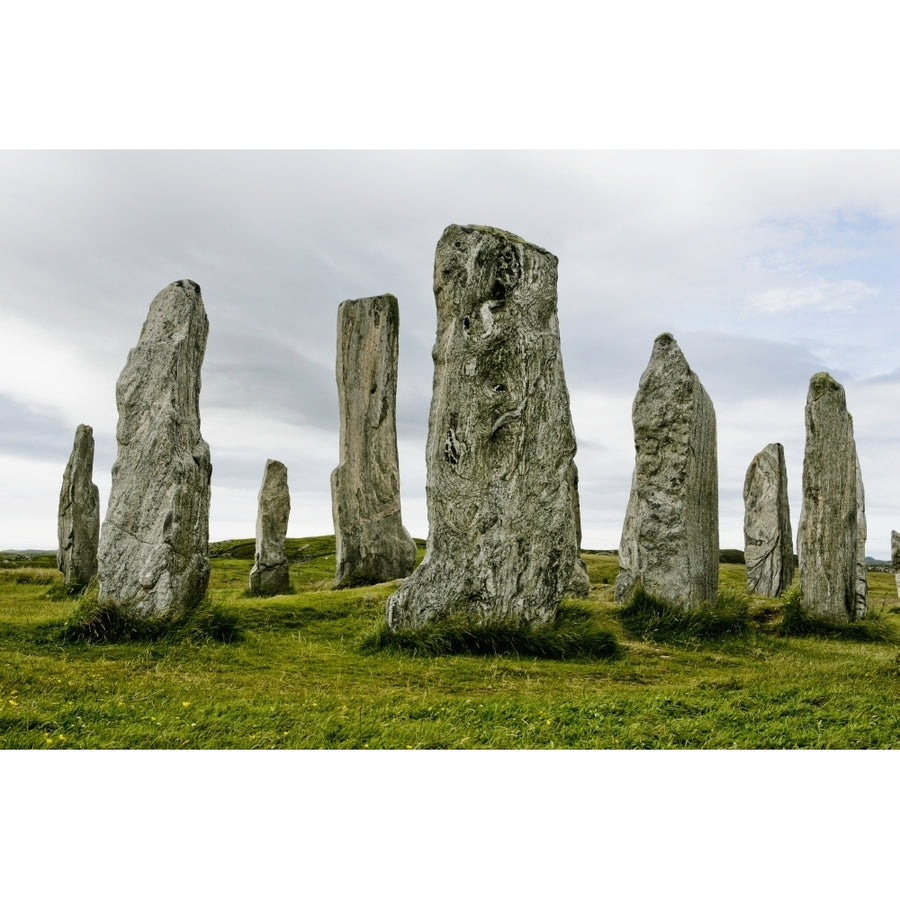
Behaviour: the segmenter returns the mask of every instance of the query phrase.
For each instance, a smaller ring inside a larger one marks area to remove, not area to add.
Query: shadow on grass
[[[783,617],[777,632],[783,636],[817,636],[873,643],[900,643],[900,637],[893,622],[875,611],[871,611],[865,619],[844,623],[830,621],[811,616],[802,608],[800,590],[795,588],[785,594],[785,603]]]
[[[726,595],[720,595],[715,604],[705,605],[686,610],[673,606],[644,591],[642,587],[637,587],[628,602],[615,613],[630,634],[643,640],[679,643],[713,639],[743,638],[749,634],[750,609],[747,600]]]
[[[460,655],[481,655],[488,656],[511,655],[560,660],[588,660],[618,657],[621,652],[615,637],[595,624],[591,612],[564,603],[560,608],[555,622],[549,625],[531,627],[505,623],[477,625],[457,620],[450,620],[425,626],[421,629],[390,631],[385,624],[364,639],[360,648],[363,652],[398,651],[417,656]]]

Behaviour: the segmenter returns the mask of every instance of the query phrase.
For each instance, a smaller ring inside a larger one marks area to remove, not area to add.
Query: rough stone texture
[[[285,542],[290,512],[290,498],[286,466],[279,461],[270,459],[266,462],[263,480],[258,497],[258,513],[256,525],[256,540],[255,561],[249,577],[249,588],[252,593],[266,595],[286,593],[290,588],[288,564],[285,549]]]
[[[396,428],[396,401],[399,319],[398,301],[392,294],[341,302],[337,318],[337,380],[340,414],[340,463],[331,476],[333,518],[336,538],[336,587],[387,581],[408,576],[415,565],[416,545],[402,524]]]
[[[201,437],[199,412],[200,372],[209,328],[198,284],[184,279],[168,286],[153,299],[137,345],[131,350],[116,387],[118,456],[112,470],[111,491],[99,547],[100,599],[116,603],[131,614],[143,618],[182,614],[204,595],[209,579],[208,530],[211,466],[208,444]]]
[[[568,481],[575,445],[561,356],[557,310],[557,257],[509,233],[488,227],[451,225],[443,232],[436,249],[434,275],[437,322],[434,381],[426,455],[429,535],[425,560],[388,601],[387,620],[390,629],[415,628],[447,617],[472,623],[512,622],[522,625],[553,622],[563,592],[572,575],[577,538]]]
[[[569,470],[568,480],[576,534],[576,551],[572,574],[566,589],[566,594],[571,596],[584,597],[589,595],[591,585],[586,566],[580,556],[582,531],[581,530],[581,521],[580,502],[578,490],[578,470],[573,460]]]
[[[780,596],[792,582],[794,575],[793,545],[787,486],[787,474],[783,446],[779,443],[771,443],[756,455],[747,470],[743,493],[745,507],[744,528],[747,589],[750,593],[771,597]]]
[[[898,598],[900,598],[900,534],[896,531],[892,530],[891,535],[891,555],[892,563],[895,573],[895,578],[897,585]]]
[[[847,410],[844,388],[827,373],[818,373],[811,378],[805,411],[806,437],[803,476],[803,495],[798,534],[798,549],[801,591],[801,606],[807,614],[830,621],[847,622],[857,618],[857,564],[859,553],[859,524],[858,467],[852,420]]]
[[[58,543],[57,562],[67,588],[72,590],[85,587],[97,572],[97,553],[100,527],[99,512],[99,490],[92,480],[94,441],[91,426],[81,424],[76,429],[73,449],[65,469],[59,498],[58,519]]]
[[[615,584],[615,599],[624,603],[640,585],[646,592],[685,610],[717,600],[719,550],[716,421],[713,405],[696,374],[692,371],[672,335],[663,333],[656,339],[648,366],[641,377],[632,410],[636,457],[631,493],[624,523],[619,556],[620,571]]]
[[[856,599],[855,610],[855,619],[865,618],[867,613],[867,572],[865,560],[865,546],[867,535],[867,525],[865,511],[865,501],[864,488],[858,456],[856,460],[856,486],[858,510],[857,515],[857,549],[855,595]]]

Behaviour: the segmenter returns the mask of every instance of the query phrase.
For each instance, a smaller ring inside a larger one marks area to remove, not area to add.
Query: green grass
[[[611,598],[618,563],[614,555],[584,553],[593,588],[588,599],[564,601],[559,629],[612,637],[619,653],[599,658],[576,646],[550,660],[522,646],[457,647],[458,652],[434,654],[425,647],[372,646],[383,625],[386,603],[397,583],[333,591],[334,545],[331,536],[290,541],[292,594],[270,598],[245,597],[252,557],[244,540],[215,546],[208,599],[194,619],[155,637],[133,634],[130,640],[96,641],[65,639],[62,631],[90,599],[59,596],[60,574],[31,560],[0,568],[0,748],[770,748],[793,747],[825,748],[900,747],[900,648],[889,640],[866,640],[854,634],[780,634],[786,602],[746,595],[743,566],[731,562],[720,565],[720,591],[743,622],[737,631],[713,634],[676,628],[666,634],[632,624]],[[900,625],[893,574],[870,572],[870,619]]]

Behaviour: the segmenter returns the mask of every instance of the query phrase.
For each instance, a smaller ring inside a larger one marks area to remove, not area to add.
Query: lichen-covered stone
[[[566,589],[566,595],[578,597],[587,597],[590,592],[591,584],[586,566],[580,556],[582,532],[581,527],[581,520],[580,501],[578,489],[578,470],[573,460],[569,470],[568,481],[573,511],[573,515],[576,533],[576,551],[572,574]]]
[[[183,614],[205,594],[209,578],[208,535],[211,465],[208,445],[201,436],[199,410],[200,372],[209,330],[199,286],[188,279],[172,283],[153,299],[139,338],[116,385],[118,455],[112,470],[111,493],[99,545],[100,600],[117,604],[134,617],[149,618]]]
[[[838,622],[853,621],[857,616],[858,599],[859,515],[859,473],[852,421],[847,409],[844,388],[824,371],[811,377],[805,412],[806,436],[803,475],[803,492],[798,534],[798,549],[802,607],[806,613],[817,618]]]
[[[892,529],[891,536],[891,553],[892,565],[894,570],[897,587],[898,598],[900,598],[900,533]]]
[[[451,225],[445,230],[435,250],[434,285],[438,322],[433,355],[435,366],[427,448],[427,498],[430,528],[425,560],[388,601],[387,620],[390,629],[417,628],[447,618],[478,624],[505,622],[523,625],[553,622],[562,594],[572,575],[577,542],[569,482],[575,445],[561,356],[557,310],[557,259],[552,254],[509,233],[488,227]]]
[[[641,377],[632,408],[636,461],[620,546],[619,559],[620,571],[615,584],[615,599],[621,603],[629,599],[637,587],[677,607],[688,609],[717,600],[719,550],[716,421],[712,402],[670,333],[657,336],[648,366]]]
[[[99,511],[99,490],[92,480],[94,441],[91,426],[80,424],[76,430],[73,449],[65,469],[59,499],[57,564],[63,574],[66,588],[73,590],[84,588],[97,573],[97,555],[100,526]]]
[[[341,302],[337,318],[337,380],[340,414],[340,463],[331,476],[333,518],[336,538],[336,587],[387,581],[408,576],[415,565],[416,545],[402,523],[396,427],[396,401],[399,323],[398,301],[391,294]]]
[[[856,599],[855,608],[855,618],[859,620],[865,618],[867,613],[867,571],[865,559],[865,546],[867,535],[867,524],[865,512],[865,501],[864,488],[858,456],[856,460],[856,481],[858,510],[857,515],[857,549],[855,595]]]
[[[794,575],[793,543],[789,509],[786,466],[783,446],[779,443],[771,443],[756,455],[747,470],[743,493],[745,506],[744,525],[746,577],[748,592],[769,597],[779,597],[792,582]]]
[[[290,512],[290,498],[286,466],[279,461],[268,459],[265,466],[263,480],[258,497],[258,512],[256,526],[256,538],[255,561],[249,577],[249,589],[253,594],[270,595],[287,593],[290,588],[288,561],[285,549],[285,542]]]

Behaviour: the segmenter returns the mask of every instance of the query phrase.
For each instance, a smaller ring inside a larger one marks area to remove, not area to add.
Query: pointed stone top
[[[441,237],[441,242],[451,238],[454,232],[460,232],[466,234],[479,233],[512,243],[516,243],[557,260],[556,256],[549,251],[509,231],[490,226],[469,224],[464,226],[453,224],[446,227]]]
[[[809,393],[810,399],[815,400],[829,392],[835,392],[844,395],[844,390],[840,383],[835,380],[828,372],[821,372],[813,375],[810,380]]]
[[[183,278],[170,284],[156,295],[152,301],[140,335],[139,342],[178,342],[186,337],[190,323],[194,322],[200,325],[205,345],[205,335],[208,328],[208,323],[199,286],[196,282]]]
[[[683,368],[688,375],[693,373],[685,357],[673,335],[667,332],[661,334],[655,339],[648,368],[663,365],[671,367]]]

